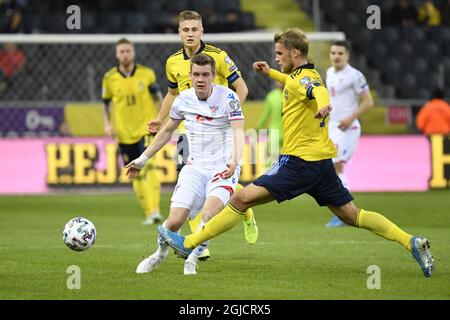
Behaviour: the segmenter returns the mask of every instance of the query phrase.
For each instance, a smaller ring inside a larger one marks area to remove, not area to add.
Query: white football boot
[[[143,273],[147,273],[151,272],[157,268],[167,257],[169,254],[168,250],[167,253],[163,255],[160,255],[159,250],[158,251],[154,253],[140,262],[136,269],[136,273],[140,274]]]

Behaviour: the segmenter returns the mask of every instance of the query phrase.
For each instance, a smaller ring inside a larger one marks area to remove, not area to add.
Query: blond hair
[[[303,57],[307,59],[309,47],[309,43],[305,33],[298,28],[290,28],[282,32],[278,33],[274,36],[274,42],[283,44],[288,50],[294,49],[298,49]]]
[[[198,20],[201,22],[202,22],[202,18],[201,16],[198,12],[190,10],[185,10],[179,13],[179,22],[182,22],[186,20]]]

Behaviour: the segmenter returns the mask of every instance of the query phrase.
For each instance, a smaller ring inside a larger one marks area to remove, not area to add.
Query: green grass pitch
[[[319,208],[310,196],[303,196],[280,205],[275,203],[256,207],[255,212],[261,236],[255,246],[245,243],[242,224],[213,240],[210,246],[212,256],[209,261],[201,262],[196,276],[183,276],[183,260],[172,254],[154,273],[141,275],[135,274],[135,269],[142,257],[151,254],[156,247],[156,226],[141,226],[143,216],[132,193],[112,194],[76,194],[41,196],[0,196],[0,299],[253,299],[450,299],[450,197],[447,190],[422,193],[386,193],[354,194],[359,207],[379,211],[410,233],[428,237],[436,263],[436,270],[431,278],[425,278],[412,256],[398,244],[385,240],[366,231],[348,227],[330,230],[323,226],[332,215],[324,208]],[[61,234],[62,228],[69,219],[76,216],[84,216],[93,221],[97,229],[97,242],[86,252],[73,252],[63,244]],[[79,266],[81,271],[81,289],[67,289],[67,268],[72,265]],[[367,282],[371,274],[366,272],[370,265],[380,266],[381,289],[368,289]],[[162,210],[167,214],[170,195],[165,193],[162,198]]]

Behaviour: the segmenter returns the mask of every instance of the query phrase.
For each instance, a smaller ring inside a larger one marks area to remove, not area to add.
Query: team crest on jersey
[[[239,101],[237,100],[231,100],[229,104],[231,109],[234,111],[238,111],[239,110],[241,106]]]
[[[141,80],[138,84],[138,87],[140,91],[141,91],[145,90],[145,86],[143,82]]]
[[[229,56],[225,56],[225,58],[224,59],[227,64],[232,65],[234,64],[230,57]]]
[[[209,106],[210,112],[211,110],[212,115],[216,115],[217,109],[218,111],[218,106]]]
[[[302,78],[299,81],[299,83],[306,87],[307,86],[308,86],[311,81],[311,78],[308,76],[306,76]]]

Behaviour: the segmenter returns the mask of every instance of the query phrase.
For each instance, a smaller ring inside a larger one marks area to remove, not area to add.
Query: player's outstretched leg
[[[429,249],[430,247],[429,242],[426,238],[413,236],[404,231],[384,216],[376,212],[368,211],[363,209],[359,210],[352,202],[350,202],[340,207],[328,206],[332,211],[339,215],[341,219],[349,225],[353,225],[359,228],[363,228],[372,232],[389,240],[396,241],[412,253],[413,256],[420,266],[425,276],[430,277],[434,268],[434,260]]]

